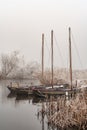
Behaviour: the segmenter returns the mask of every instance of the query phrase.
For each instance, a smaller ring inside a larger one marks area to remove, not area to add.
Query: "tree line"
[[[35,72],[36,74],[38,70],[39,72],[40,66],[37,62],[25,63],[24,56],[21,56],[20,53],[21,52],[15,51],[8,54],[1,54],[0,59],[0,79],[28,79],[35,78]]]

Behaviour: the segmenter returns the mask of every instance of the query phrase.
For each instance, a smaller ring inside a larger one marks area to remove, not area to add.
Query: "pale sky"
[[[45,50],[45,64],[49,66],[50,66],[49,54],[46,46],[50,49],[51,44],[50,41],[50,34],[52,29],[54,30],[55,36],[63,58],[63,63],[62,63],[60,55],[59,50],[56,45],[56,41],[54,39],[54,58],[54,65],[60,67],[67,67],[68,61],[68,44],[69,46],[68,39],[68,27],[70,26],[72,31],[75,42],[76,45],[79,53],[82,64],[83,65],[81,65],[72,40],[73,64],[73,68],[77,69],[81,68],[83,69],[87,69],[87,35],[87,0],[0,0],[0,54],[3,53],[9,53],[15,50],[18,50],[24,55],[26,62],[35,61],[40,62],[41,58],[41,36],[43,32],[45,35],[45,45],[46,43]]]

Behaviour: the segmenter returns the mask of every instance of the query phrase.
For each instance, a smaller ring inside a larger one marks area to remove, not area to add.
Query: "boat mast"
[[[44,75],[44,34],[42,34],[42,79]]]
[[[70,81],[71,91],[72,89],[72,56],[71,43],[71,28],[69,26],[69,54],[70,66]]]
[[[53,87],[53,29],[51,32],[51,64],[52,76],[52,89]]]

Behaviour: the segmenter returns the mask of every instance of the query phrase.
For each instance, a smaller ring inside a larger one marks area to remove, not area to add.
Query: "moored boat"
[[[11,82],[10,85],[7,86],[7,87],[11,93],[21,94],[24,95],[28,95],[32,94],[33,85],[31,89],[31,87],[27,85],[23,85],[15,84]]]
[[[33,91],[33,95],[38,96],[39,98],[39,94],[41,96],[42,95],[46,96],[47,95],[66,95],[66,91],[68,94],[74,94],[76,90],[76,89],[71,90],[68,86],[69,85],[66,86],[62,85],[62,87],[57,85],[52,88],[52,86],[46,87],[40,88],[42,89],[38,88],[34,88]]]

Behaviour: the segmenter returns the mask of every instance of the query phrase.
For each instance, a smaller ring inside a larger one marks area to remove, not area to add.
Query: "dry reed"
[[[87,109],[86,96],[83,95],[85,94],[80,94],[75,97],[77,98],[73,98],[69,100],[67,100],[64,98],[58,98],[57,101],[53,101],[53,100],[51,97],[49,104],[48,102],[45,108],[45,112],[47,116],[48,120],[48,123],[57,127],[64,129],[70,127],[76,127],[82,130],[83,130],[87,129]]]

